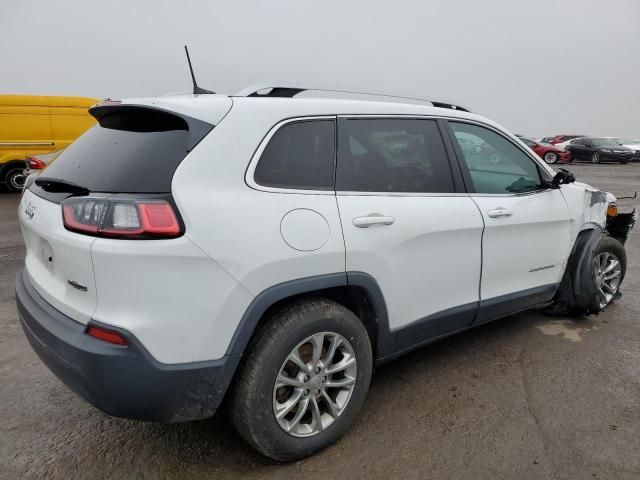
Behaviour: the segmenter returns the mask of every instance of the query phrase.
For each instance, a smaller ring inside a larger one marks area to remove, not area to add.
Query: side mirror
[[[559,172],[556,173],[551,182],[551,188],[558,189],[561,185],[575,182],[576,179],[573,173],[565,169],[561,168]]]

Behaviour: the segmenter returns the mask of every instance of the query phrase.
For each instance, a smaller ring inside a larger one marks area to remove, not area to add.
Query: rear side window
[[[454,184],[450,166],[438,127],[434,120],[389,118],[387,119],[350,119],[345,122],[346,126],[344,136],[341,129],[336,186],[336,190],[348,191],[419,193],[447,193],[454,192]]]
[[[96,126],[90,129],[71,145],[42,173],[42,177],[62,180],[85,188],[93,192],[134,193],[170,193],[173,176],[178,166],[188,153],[193,140],[189,138],[189,124],[182,117],[166,112],[142,108],[114,107],[113,111],[102,116]],[[201,122],[191,119],[191,126]]]
[[[333,185],[335,162],[335,122],[331,120],[305,120],[284,125],[273,135],[261,156],[254,173],[254,181],[260,185],[270,187],[298,189],[333,190]]]

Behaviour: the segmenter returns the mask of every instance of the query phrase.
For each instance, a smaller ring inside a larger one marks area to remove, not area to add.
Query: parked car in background
[[[55,152],[47,154],[28,155],[25,161],[25,165],[24,174],[25,178],[29,175],[33,173],[39,173],[45,168],[53,162],[64,150],[62,149]]]
[[[585,135],[570,134],[570,135],[563,134],[561,135],[555,135],[552,137],[546,137],[549,139],[547,143],[549,143],[552,145],[558,146],[558,144],[566,144],[570,141],[576,138],[584,137]]]
[[[519,136],[520,140],[528,146],[548,164],[554,164],[560,161],[565,162],[569,162],[572,160],[570,152],[558,148],[551,144],[536,141],[524,136]]]
[[[0,95],[0,184],[11,191],[21,191],[24,181],[24,163],[28,154],[46,154],[65,148],[90,127],[95,124],[95,119],[89,115],[88,108],[97,103],[97,99],[81,97],[69,97],[18,95]]]
[[[293,98],[302,88],[273,87],[273,95],[260,94],[266,87],[252,87],[233,96],[205,94],[145,98],[95,106],[89,111],[100,122],[69,147],[40,175],[28,178],[17,214],[26,245],[25,269],[17,276],[15,297],[25,334],[38,355],[67,386],[111,416],[173,423],[212,416],[226,396],[231,421],[240,434],[263,454],[281,461],[299,460],[333,443],[346,432],[365,402],[374,366],[438,339],[526,309],[553,306],[575,313],[597,313],[617,298],[626,270],[625,243],[637,212],[613,214],[615,196],[581,183],[568,171],[555,171],[499,124],[459,107],[325,98]]]
[[[636,160],[640,160],[640,139],[617,138],[617,143],[634,151],[635,153],[633,159]]]
[[[590,161],[595,164],[607,161],[626,163],[633,159],[636,151],[619,144],[614,138],[608,137],[584,137],[573,139],[566,148],[575,160],[581,160]]]

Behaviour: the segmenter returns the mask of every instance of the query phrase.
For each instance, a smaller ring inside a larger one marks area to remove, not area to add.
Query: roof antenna
[[[193,84],[193,94],[215,94],[215,92],[204,89],[198,86],[195,77],[190,58],[187,46],[185,45],[184,47],[191,75]]]

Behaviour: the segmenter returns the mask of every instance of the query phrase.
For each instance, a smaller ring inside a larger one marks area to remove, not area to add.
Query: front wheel
[[[259,333],[241,370],[231,395],[230,416],[237,431],[254,447],[264,455],[280,461],[292,461],[306,457],[333,443],[345,433],[359,411],[366,397],[372,370],[372,349],[364,324],[351,311],[337,303],[322,299],[298,302],[275,314]]]
[[[591,155],[591,160],[593,164],[599,164],[600,162],[600,156],[599,152],[593,152],[592,157]]]
[[[543,157],[546,163],[550,164],[554,164],[558,161],[558,157],[556,153],[552,152],[546,152]]]
[[[615,299],[618,293],[621,283],[624,278],[626,271],[626,253],[623,245],[617,240],[605,235],[600,241],[594,252],[593,265],[595,279],[598,290],[598,298],[600,309],[603,309]]]

